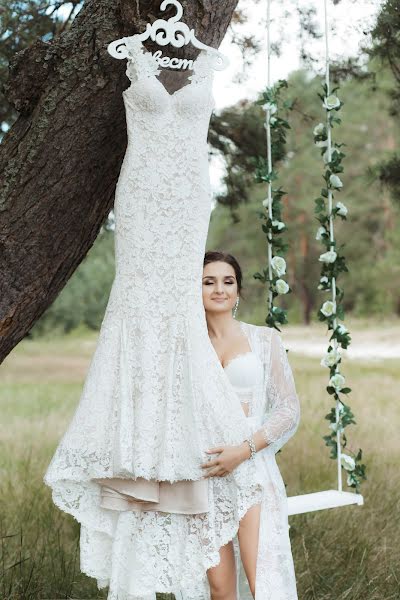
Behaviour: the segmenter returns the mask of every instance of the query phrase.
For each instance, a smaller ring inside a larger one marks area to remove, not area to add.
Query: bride
[[[249,339],[244,333],[243,326],[252,329],[262,329],[271,334],[276,332],[266,327],[258,327],[236,321],[235,317],[242,287],[242,271],[237,261],[232,255],[222,252],[210,251],[205,254],[202,282],[202,294],[209,337],[223,367],[240,398],[242,407],[247,418],[253,401],[252,392],[256,385],[256,379],[261,376],[262,362],[249,343]],[[276,419],[275,430],[264,427],[255,432],[251,438],[238,445],[217,447],[207,450],[213,459],[201,465],[205,472],[204,477],[222,477],[233,471],[239,464],[254,457],[256,453],[262,453],[277,437],[280,425],[286,441],[297,429],[299,418],[298,399],[293,387],[291,394],[291,405],[285,413],[283,406],[279,407],[281,423]],[[262,549],[259,545],[261,503],[252,506],[240,521],[237,536],[240,552],[240,557],[252,595],[255,599],[257,556],[260,552],[259,565],[263,565]],[[235,554],[234,542],[232,540],[220,549],[220,564],[207,570],[212,600],[236,600],[238,591],[238,558]],[[280,580],[284,578],[291,556],[281,563],[281,574],[270,575],[275,591],[271,598],[283,598],[283,589],[279,588]],[[293,382],[289,365],[280,345],[281,367],[283,358],[286,381],[282,380],[282,389],[277,391],[283,398],[286,392],[283,388],[288,383],[293,386]],[[272,536],[266,543],[273,545]],[[295,589],[290,597],[295,599]]]

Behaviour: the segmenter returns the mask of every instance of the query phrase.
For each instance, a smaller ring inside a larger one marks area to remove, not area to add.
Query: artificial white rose
[[[326,229],[322,226],[320,226],[317,231],[315,239],[318,241],[322,239],[322,235],[325,233],[327,233]]]
[[[353,471],[355,468],[355,462],[354,458],[347,454],[343,453],[341,456],[341,464],[344,469],[348,471]]]
[[[266,207],[269,205],[269,199],[267,198],[263,200],[262,203],[263,206]]]
[[[329,281],[328,277],[324,276],[320,278],[320,282],[318,286],[318,289],[321,290],[326,289],[326,287],[329,282]],[[330,290],[325,290],[328,291]],[[330,287],[329,285],[328,287]]]
[[[272,222],[272,226],[278,229],[279,231],[285,228],[285,223],[282,222],[277,220],[273,220]]]
[[[339,391],[344,387],[345,383],[345,377],[339,373],[337,373],[330,378],[329,382],[329,386],[334,387],[336,391]]]
[[[286,272],[286,262],[283,258],[279,256],[276,256],[272,258],[271,264],[272,268],[278,277],[283,276]]]
[[[327,110],[331,110],[339,107],[341,103],[339,99],[335,94],[331,94],[330,96],[324,98],[323,107],[327,109]]]
[[[313,135],[316,136],[321,135],[324,133],[325,129],[325,124],[321,122],[314,128],[313,133]]]
[[[286,281],[282,280],[283,279],[278,279],[276,282],[276,289],[277,293],[281,295],[286,294],[289,290],[289,286]]]
[[[337,253],[335,251],[331,250],[320,255],[319,259],[318,260],[325,263],[334,263],[337,257]]]
[[[340,353],[338,349],[332,349],[332,350],[326,353],[326,354],[321,361],[321,366],[324,366],[330,368],[336,364],[337,364],[341,357]]]
[[[339,189],[343,187],[343,183],[339,177],[339,176],[335,174],[331,174],[330,178],[329,179],[330,183],[334,189]]]
[[[321,308],[321,311],[324,316],[329,317],[333,315],[336,311],[336,304],[332,301],[328,301],[324,302]]]
[[[268,102],[263,105],[263,108],[267,111],[269,111],[271,115],[276,113],[277,109],[277,105],[271,102]]]
[[[320,148],[323,148],[328,146],[328,140],[320,140],[315,142],[315,145]]]
[[[348,214],[348,210],[346,206],[341,202],[337,202],[336,207],[338,209],[337,214],[338,214],[342,216],[346,216]]]
[[[271,116],[269,120],[270,124],[273,125],[277,122],[277,118],[272,116]]]

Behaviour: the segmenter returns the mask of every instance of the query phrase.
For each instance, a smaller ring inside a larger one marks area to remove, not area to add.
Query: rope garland
[[[323,87],[323,94],[318,94],[326,112],[326,122],[318,124],[314,129],[314,143],[320,148],[325,165],[325,186],[321,191],[321,196],[315,200],[315,211],[320,225],[316,238],[325,246],[326,252],[320,255],[319,260],[322,264],[321,276],[318,289],[330,293],[331,299],[323,303],[318,313],[319,321],[325,321],[332,332],[327,352],[320,364],[330,369],[330,378],[326,391],[335,398],[335,406],[325,418],[330,421],[331,434],[324,437],[325,443],[331,450],[331,458],[337,460],[338,491],[343,491],[342,468],[347,471],[347,485],[358,490],[362,479],[366,479],[365,474],[365,465],[361,464],[362,451],[347,453],[342,450],[348,445],[344,431],[345,427],[356,422],[349,406],[342,401],[340,395],[350,394],[351,388],[345,386],[345,377],[339,372],[342,359],[339,347],[346,349],[351,341],[349,332],[338,320],[344,320],[344,311],[341,302],[344,294],[337,284],[337,279],[341,272],[348,272],[344,257],[337,246],[334,233],[334,222],[337,217],[346,220],[348,209],[342,202],[333,203],[335,194],[342,189],[343,184],[339,176],[343,171],[342,160],[346,155],[341,151],[342,144],[332,142],[332,130],[335,124],[341,124],[341,119],[334,115],[344,106],[335,93],[338,87],[331,89],[330,79],[329,31],[328,0],[324,0],[325,42],[325,83]]]
[[[329,32],[328,11],[327,0],[324,0],[325,36],[325,69],[326,73],[325,78],[326,83],[327,97],[329,97],[331,92],[330,81],[330,65],[329,42]],[[341,456],[341,446],[339,426],[340,416],[339,417],[340,403],[339,397],[336,401],[335,414],[336,422],[337,466],[338,488],[339,492],[343,490],[342,481]],[[330,250],[334,251],[335,247],[334,228],[334,221],[332,213],[333,205],[333,196],[332,189],[328,187],[328,202],[329,224]],[[328,147],[327,146],[328,164],[332,161],[332,130],[329,117],[329,112],[327,112],[326,120]],[[336,305],[336,278],[332,276],[332,283],[331,288],[333,305]],[[338,324],[336,313],[333,319],[333,328],[336,329]],[[334,350],[337,354],[338,344],[335,338],[333,341]],[[339,373],[339,366],[337,366],[336,373]]]
[[[290,127],[288,121],[278,115],[281,109],[291,110],[292,106],[291,102],[281,100],[281,91],[288,86],[286,80],[279,80],[275,85],[271,85],[271,0],[267,0],[267,86],[256,104],[261,105],[265,111],[265,119],[264,126],[266,133],[267,157],[256,157],[256,183],[267,183],[267,196],[262,203],[265,210],[257,213],[264,222],[262,229],[266,235],[267,253],[267,264],[262,273],[258,272],[253,275],[254,279],[259,279],[268,286],[268,312],[265,321],[268,326],[273,327],[280,331],[279,325],[287,323],[287,310],[273,304],[277,296],[286,294],[291,292],[290,285],[282,278],[286,273],[286,262],[283,256],[287,249],[287,245],[282,240],[280,236],[287,228],[282,219],[282,197],[286,194],[280,187],[276,188],[272,184],[279,177],[273,165],[273,134],[275,138],[276,148],[282,150],[286,143],[286,132]]]
[[[272,173],[272,152],[271,129],[270,123],[271,111],[269,104],[266,113],[266,117],[265,124],[267,140],[267,159],[268,173]],[[270,23],[270,0],[267,0],[267,89],[270,89],[271,73],[271,62]],[[268,262],[268,270],[269,280],[272,281],[272,231],[269,227],[267,242]],[[273,221],[272,204],[272,181],[268,181],[267,186],[267,196],[268,216],[271,222]],[[268,313],[272,313],[273,303],[273,295],[271,286],[269,286],[268,293]]]

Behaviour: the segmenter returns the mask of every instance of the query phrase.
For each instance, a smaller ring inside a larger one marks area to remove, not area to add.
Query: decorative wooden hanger
[[[142,42],[150,38],[154,42],[161,46],[165,46],[170,44],[178,48],[182,47],[191,43],[196,47],[200,49],[209,51],[214,58],[212,65],[215,70],[223,70],[229,63],[229,59],[216,49],[205,44],[196,38],[194,29],[189,29],[188,25],[180,21],[183,14],[183,8],[179,0],[163,0],[160,6],[160,11],[165,11],[169,5],[174,5],[177,10],[176,15],[167,20],[161,19],[157,19],[153,24],[147,23],[146,30],[142,33],[134,36]],[[172,58],[166,56],[162,56],[162,50],[154,52],[153,56],[162,67],[169,67],[175,69],[193,68],[193,60]],[[124,37],[110,43],[107,48],[110,55],[117,59],[127,58],[128,54],[128,50],[126,46],[126,41],[130,38]]]

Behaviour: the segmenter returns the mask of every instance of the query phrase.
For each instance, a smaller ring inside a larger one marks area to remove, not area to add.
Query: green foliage
[[[265,111],[265,125],[267,140],[267,156],[256,156],[254,177],[256,184],[267,184],[267,197],[263,200],[264,212],[258,211],[258,215],[264,222],[261,227],[266,239],[267,257],[267,266],[263,270],[263,274],[257,272],[253,274],[254,279],[259,280],[268,286],[268,307],[265,322],[269,327],[273,327],[280,331],[278,324],[284,324],[288,322],[286,309],[273,305],[277,296],[287,294],[291,292],[290,286],[281,278],[286,272],[286,262],[282,255],[287,251],[288,246],[279,236],[288,229],[282,219],[282,198],[286,195],[281,187],[273,188],[273,182],[278,179],[278,174],[273,165],[272,155],[284,155],[286,146],[286,130],[291,128],[288,121],[282,117],[279,111],[283,109],[287,112],[292,109],[292,101],[283,101],[281,97],[282,90],[288,87],[286,80],[279,80],[274,86],[265,88],[255,105],[261,105]],[[274,141],[272,141],[272,132],[274,132]]]
[[[348,271],[344,256],[339,253],[335,235],[335,223],[338,217],[345,221],[348,210],[344,203],[338,202],[334,206],[335,194],[342,189],[343,183],[338,175],[344,171],[342,161],[345,155],[339,149],[344,145],[333,141],[334,126],[341,123],[341,119],[332,117],[333,111],[340,111],[344,104],[336,95],[337,87],[331,93],[329,82],[322,85],[324,95],[317,93],[325,110],[325,123],[320,123],[313,129],[314,144],[321,149],[321,155],[326,167],[323,175],[326,185],[321,194],[315,201],[315,210],[320,226],[316,237],[327,250],[318,259],[322,262],[319,289],[331,293],[331,300],[325,301],[320,308],[317,315],[318,319],[327,323],[328,329],[333,331],[326,355],[321,361],[322,365],[329,368],[329,382],[325,390],[335,399],[336,405],[326,417],[330,422],[331,434],[322,436],[331,452],[329,457],[341,460],[341,468],[348,470],[347,485],[354,488],[359,492],[362,479],[366,479],[366,466],[360,462],[362,454],[361,448],[356,452],[351,452],[352,456],[342,452],[348,443],[344,432],[346,427],[355,422],[350,407],[343,402],[341,395],[348,395],[351,391],[351,387],[345,387],[345,378],[342,373],[340,348],[347,348],[351,340],[348,330],[337,321],[344,320],[344,309],[341,301],[344,295],[343,290],[337,287],[337,280],[340,274]]]
[[[255,167],[259,170],[260,176],[265,170],[265,165],[259,157],[265,157],[265,134],[264,123],[265,117],[263,109],[258,104],[244,101],[235,106],[224,109],[219,115],[214,114],[210,122],[209,141],[213,153],[222,156],[224,159],[226,170],[222,180],[224,191],[218,194],[216,199],[219,204],[229,207],[233,220],[237,219],[237,208],[241,203],[249,201],[249,194],[254,182],[254,171]],[[272,130],[273,153],[272,158],[273,162],[278,162],[284,158],[285,154],[284,148],[280,140],[281,136],[279,127]]]
[[[397,0],[385,0],[382,3],[376,23],[371,32],[373,43],[372,47],[367,49],[367,51],[371,58],[375,59],[382,65],[389,67],[393,75],[395,85],[388,90],[388,95],[391,100],[390,112],[392,116],[398,118],[400,114],[400,15],[399,4]],[[388,159],[377,164],[374,170],[378,175],[382,183],[388,186],[392,193],[393,200],[399,204],[400,192],[400,158],[397,153],[393,153]]]

